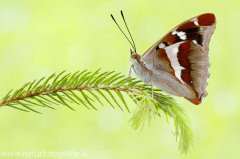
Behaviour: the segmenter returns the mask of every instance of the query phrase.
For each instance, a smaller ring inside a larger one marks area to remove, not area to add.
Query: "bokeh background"
[[[82,106],[72,105],[77,111],[75,112],[63,106],[55,106],[59,109],[56,111],[45,108],[38,108],[44,114],[27,113],[7,107],[0,108],[0,151],[28,151],[54,151],[58,152],[65,151],[85,151],[90,159],[136,158],[141,159],[149,158],[160,159],[180,158],[193,159],[214,159],[239,158],[240,138],[239,83],[240,79],[239,72],[240,63],[239,46],[240,6],[238,0],[221,1],[217,0],[180,0],[176,1],[156,0],[143,1],[135,0],[128,1],[94,0],[89,1],[77,0],[64,1],[60,0],[0,0],[0,97],[4,96],[10,89],[17,89],[27,82],[65,70],[69,72],[86,69],[94,71],[101,67],[103,71],[117,71],[127,75],[130,66],[129,57],[129,51],[130,45],[120,32],[110,17],[111,12],[125,32],[124,24],[121,18],[120,10],[124,11],[125,17],[136,44],[138,53],[142,54],[154,43],[172,28],[184,21],[200,14],[208,12],[215,13],[217,18],[217,26],[211,40],[209,53],[211,65],[210,70],[211,75],[207,89],[209,94],[200,105],[196,106],[182,98],[175,98],[187,112],[192,122],[195,138],[195,149],[190,154],[181,156],[176,142],[171,131],[174,131],[172,120],[167,124],[165,116],[152,120],[151,126],[145,125],[143,131],[138,130],[134,131],[128,121],[132,114],[125,110],[122,112],[119,108],[113,109],[106,101],[104,107],[97,103],[95,105],[99,111],[89,110]],[[137,106],[126,96],[125,97],[132,112]]]

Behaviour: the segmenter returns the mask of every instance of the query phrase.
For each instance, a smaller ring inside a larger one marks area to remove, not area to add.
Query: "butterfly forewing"
[[[172,79],[161,79],[168,87],[163,87],[166,92],[181,96],[183,96],[195,104],[199,104],[202,100],[207,94],[206,88],[207,84],[207,79],[210,75],[208,71],[210,64],[208,58],[208,47],[211,36],[216,26],[215,15],[210,13],[207,13],[190,19],[184,22],[172,30],[165,36],[157,42],[142,56],[141,61],[145,64],[147,68],[152,70],[154,73],[156,70],[160,71],[164,71],[169,73],[168,78]],[[159,83],[156,78],[153,78],[153,83],[158,87],[162,87]],[[160,74],[159,79],[162,78]],[[181,89],[176,89],[178,87]]]
[[[210,40],[210,38],[215,28],[216,24],[215,15],[211,13],[206,13],[190,19],[182,23],[173,29],[169,32],[162,38],[159,40],[144,53],[143,58],[154,51],[163,48],[181,41],[188,40],[199,40],[197,41],[202,47],[203,45],[207,51],[208,49],[208,44]]]

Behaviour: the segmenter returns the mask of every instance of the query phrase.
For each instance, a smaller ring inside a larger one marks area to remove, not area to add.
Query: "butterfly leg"
[[[131,74],[131,70],[133,66],[132,64],[129,71],[129,73],[128,77],[126,81],[126,82],[121,85],[125,85],[129,79]]]
[[[152,99],[154,99],[153,94],[153,83],[151,79],[151,83],[152,95]]]
[[[152,71],[149,71],[150,78],[151,84],[152,95],[152,99],[154,99],[153,92],[153,86],[152,75]]]

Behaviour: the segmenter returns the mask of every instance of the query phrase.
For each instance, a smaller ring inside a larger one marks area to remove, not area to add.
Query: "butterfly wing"
[[[184,97],[192,102],[192,103],[197,104],[201,103],[202,99],[207,95],[206,87],[208,83],[207,84],[207,79],[210,75],[208,71],[210,65],[208,57],[209,43],[211,36],[212,35],[216,25],[215,14],[207,13],[190,19],[177,26],[158,41],[142,56],[141,60],[145,65],[149,69],[152,71],[152,80],[155,86],[160,88],[169,93]]]

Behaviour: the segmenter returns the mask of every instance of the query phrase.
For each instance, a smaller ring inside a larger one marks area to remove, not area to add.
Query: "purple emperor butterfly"
[[[142,56],[137,54],[135,45],[133,39],[127,26],[122,11],[121,12],[122,16],[128,31],[131,37],[133,44],[129,40],[116,22],[112,15],[111,15],[114,21],[133,47],[134,51],[130,51],[130,60],[132,63],[129,75],[130,76],[131,72],[146,83],[156,87],[170,94],[181,96],[185,98],[194,104],[199,104],[202,102],[203,98],[207,96],[206,86],[208,85],[207,79],[209,78],[210,74],[208,70],[210,66],[208,53],[209,47],[209,42],[216,26],[215,14],[208,13],[197,16],[186,21],[174,28],[147,50]]]

